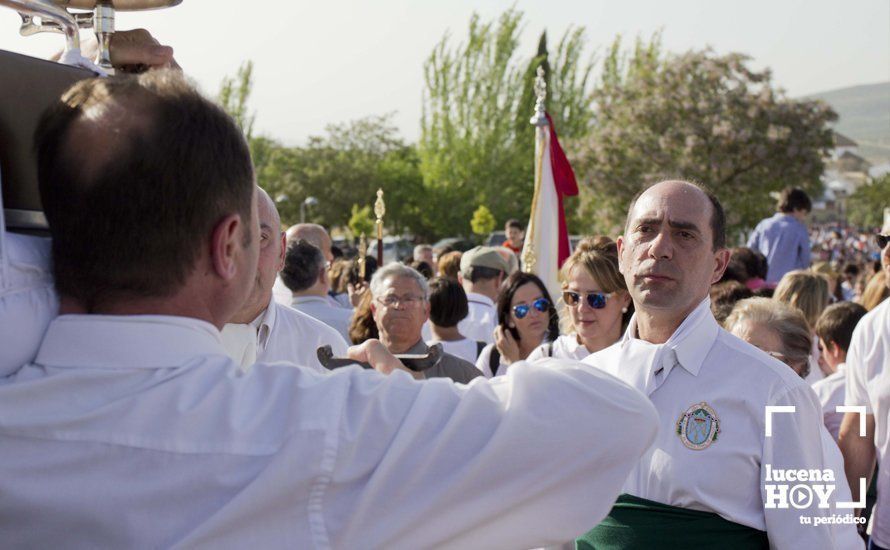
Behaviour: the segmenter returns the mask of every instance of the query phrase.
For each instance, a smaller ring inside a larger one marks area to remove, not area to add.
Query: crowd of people
[[[631,201],[622,235],[584,237],[560,268],[560,296],[521,266],[522,225],[510,219],[504,246],[479,246],[463,252],[419,244],[408,261],[377,265],[373,258],[344,258],[323,226],[302,223],[285,229],[270,195],[256,185],[247,144],[235,122],[172,68],[140,74],[80,81],[43,115],[35,138],[41,196],[52,239],[3,232],[0,244],[3,361],[0,365],[0,544],[4,547],[128,547],[531,548],[555,546],[603,549],[675,548],[890,548],[890,469],[874,467],[890,453],[890,299],[890,218],[876,234],[807,228],[811,199],[800,189],[783,190],[774,215],[757,225],[745,247],[729,247],[723,205],[703,184],[667,179],[643,190]],[[791,472],[794,486],[813,471],[832,483],[826,497],[798,503],[770,482],[775,472]],[[429,369],[412,370],[398,358],[427,356],[432,346],[441,346],[441,357]],[[335,356],[371,366],[327,369],[317,351],[328,345]]]

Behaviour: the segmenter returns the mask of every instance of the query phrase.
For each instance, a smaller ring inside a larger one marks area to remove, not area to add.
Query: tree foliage
[[[367,236],[374,235],[375,227],[375,219],[370,205],[365,205],[360,208],[358,204],[353,204],[351,210],[351,216],[347,224],[354,237],[359,237],[363,234]]]
[[[676,55],[662,53],[658,34],[650,42],[638,39],[630,52],[623,52],[619,36],[603,60],[602,72],[592,97],[597,107],[589,135],[573,143],[576,170],[582,178],[581,216],[588,230],[614,233],[620,229],[629,202],[642,187],[664,178],[679,177],[704,183],[713,189],[726,208],[730,228],[749,227],[773,209],[767,195],[786,186],[801,187],[817,197],[821,190],[822,159],[832,146],[832,136],[827,124],[837,118],[832,109],[819,101],[790,100],[772,86],[770,71],[755,71],[748,67],[749,58],[740,54],[718,55],[708,49]]]
[[[473,214],[470,224],[473,233],[480,236],[485,236],[492,232],[496,225],[496,221],[490,210],[484,205],[480,205]]]
[[[218,95],[218,102],[225,111],[233,118],[244,133],[249,142],[252,137],[255,118],[255,113],[250,112],[248,104],[253,85],[253,62],[248,60],[239,67],[234,77],[224,77]]]
[[[883,222],[884,210],[890,203],[890,175],[885,175],[880,178],[872,180],[858,188],[847,200],[847,219],[853,225],[864,228],[882,227]]]
[[[583,29],[569,29],[560,42],[556,55],[551,58],[547,51],[546,36],[542,34],[537,55],[523,59],[518,50],[523,14],[511,8],[495,21],[484,21],[476,14],[471,17],[466,40],[455,47],[446,33],[424,64],[424,95],[421,135],[418,146],[424,191],[431,204],[445,205],[437,212],[435,230],[438,235],[452,233],[456,227],[465,227],[472,214],[474,204],[487,204],[497,219],[528,217],[533,190],[534,131],[528,120],[534,111],[533,80],[537,66],[552,67],[546,78],[550,79],[548,107],[561,134],[563,122],[568,135],[583,134],[592,114],[589,98],[593,60],[582,60]]]

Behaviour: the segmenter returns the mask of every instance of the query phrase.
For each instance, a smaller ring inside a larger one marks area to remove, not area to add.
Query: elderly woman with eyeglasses
[[[558,316],[552,300],[543,282],[535,275],[517,271],[508,277],[501,286],[496,303],[499,323],[495,331],[495,343],[487,345],[479,355],[476,365],[488,378],[505,374],[509,365],[518,361],[527,359],[530,353],[544,341],[552,341],[559,336]]]
[[[766,298],[749,298],[738,302],[724,324],[725,329],[741,339],[757,347],[790,367],[802,378],[806,378],[810,369],[810,356],[813,345],[812,334],[804,314],[798,309],[783,302]]]
[[[546,357],[568,358],[580,360],[592,353],[603,349],[618,341],[632,314],[632,305],[625,281],[618,268],[617,245],[607,237],[584,238],[562,266],[561,275],[563,289],[562,298],[566,306],[565,323],[567,327],[566,333],[555,340],[541,345],[529,355],[528,360],[532,361]]]

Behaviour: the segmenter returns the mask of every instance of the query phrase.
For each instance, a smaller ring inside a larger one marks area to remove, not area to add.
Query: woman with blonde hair
[[[738,302],[724,324],[725,330],[755,346],[791,367],[802,378],[806,378],[810,369],[810,359],[813,346],[813,338],[810,327],[803,313],[798,309],[780,301],[766,298],[748,298]]]
[[[815,332],[815,327],[818,319],[830,303],[829,283],[825,276],[808,270],[797,270],[786,273],[776,287],[773,299],[787,304],[799,310],[803,315],[809,327],[812,344],[810,360],[809,376],[805,379],[810,385],[824,378],[824,374],[818,367],[819,354]]]
[[[879,271],[870,278],[860,299],[860,303],[867,311],[871,311],[890,295],[890,289],[888,286],[885,271]]]
[[[616,244],[606,236],[584,238],[577,246],[574,252],[564,263],[561,269],[562,299],[566,307],[567,334],[560,336],[555,340],[541,345],[528,356],[529,361],[545,357],[580,359],[609,346],[618,341],[632,314],[632,305],[625,281],[618,268],[618,256]]]

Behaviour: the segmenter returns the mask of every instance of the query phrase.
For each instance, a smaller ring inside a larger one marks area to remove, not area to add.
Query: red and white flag
[[[547,114],[547,125],[536,127],[535,191],[522,254],[523,267],[524,271],[536,274],[545,284],[554,300],[560,295],[560,288],[558,277],[559,268],[572,252],[567,228],[563,202],[564,196],[574,196],[578,194],[578,188],[574,172],[559,142],[551,117]]]

